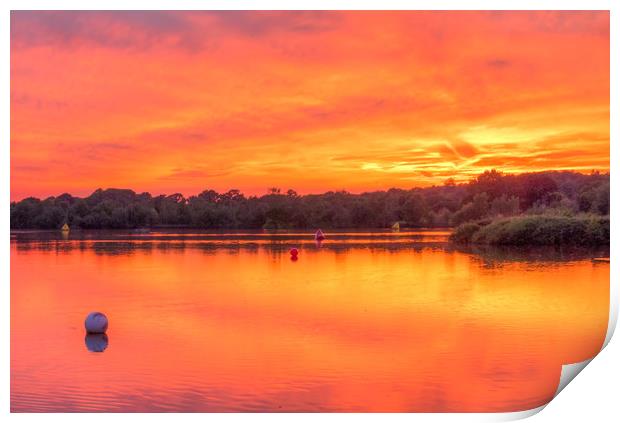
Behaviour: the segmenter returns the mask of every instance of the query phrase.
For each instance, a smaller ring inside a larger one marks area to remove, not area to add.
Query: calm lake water
[[[608,251],[577,251],[494,249],[474,250],[458,249],[447,242],[447,231],[329,233],[321,247],[314,244],[312,233],[220,233],[167,231],[147,233],[117,232],[74,232],[64,237],[58,232],[20,232],[11,234],[11,411],[142,411],[515,411],[533,408],[549,401],[557,388],[562,364],[585,360],[599,352],[606,333],[609,307],[609,263],[592,262],[592,257],[608,256]],[[85,337],[84,316],[95,310],[106,313],[110,321],[107,337]],[[299,260],[292,261],[287,250],[299,247]]]

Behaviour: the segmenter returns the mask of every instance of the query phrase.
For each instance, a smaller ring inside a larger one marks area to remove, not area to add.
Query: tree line
[[[67,194],[41,199],[31,197],[10,204],[10,229],[58,229],[66,222],[71,228],[94,229],[124,229],[163,226],[184,226],[211,229],[358,228],[387,228],[396,222],[409,227],[447,227],[494,217],[527,214],[574,216],[582,214],[609,215],[609,173],[582,174],[570,171],[508,174],[492,170],[483,173],[466,183],[457,184],[450,178],[443,185],[405,190],[394,188],[388,190],[354,194],[342,191],[305,195],[298,195],[293,189],[283,192],[277,188],[271,188],[262,196],[246,196],[238,190],[230,190],[224,193],[208,190],[187,198],[180,194],[152,196],[148,193],[137,193],[128,189],[98,189],[86,198],[80,198]]]

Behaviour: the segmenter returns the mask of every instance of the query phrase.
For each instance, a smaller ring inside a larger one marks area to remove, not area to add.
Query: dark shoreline
[[[588,174],[567,171],[514,174],[506,174],[493,170],[477,176],[467,183],[456,184],[448,179],[444,185],[406,189],[395,188],[355,194],[344,191],[331,191],[321,194],[299,194],[293,190],[269,189],[265,195],[245,195],[237,189],[221,193],[209,189],[187,198],[180,194],[152,196],[149,192],[137,193],[129,189],[98,189],[89,196],[81,198],[66,194],[43,199],[27,198],[10,204],[10,228],[15,229],[59,229],[66,224],[71,229],[138,229],[148,227],[161,228],[242,229],[286,229],[303,228],[310,230],[339,228],[403,228],[456,227],[461,224],[506,216],[541,215],[559,215],[574,216],[586,213],[601,216],[609,215],[609,174],[592,173]]]
[[[610,242],[610,216],[587,215],[569,216],[537,215],[523,215],[506,218],[498,218],[490,221],[470,222],[461,225],[455,229],[449,239],[458,244],[491,245],[511,246],[515,247],[526,246],[578,246],[582,247],[609,246]]]

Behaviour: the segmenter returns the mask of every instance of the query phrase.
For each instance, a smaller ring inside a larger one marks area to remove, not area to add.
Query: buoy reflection
[[[85,337],[85,343],[88,350],[92,352],[103,352],[108,346],[109,341],[108,340],[108,336],[105,334],[87,334]]]

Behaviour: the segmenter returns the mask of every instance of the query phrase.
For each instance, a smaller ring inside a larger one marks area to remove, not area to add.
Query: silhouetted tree
[[[520,213],[569,215],[578,213],[609,214],[609,174],[593,173],[589,175],[572,172],[549,172],[514,175],[489,170],[465,184],[447,183],[426,188],[398,189],[352,194],[345,191],[329,192],[322,194],[300,195],[291,188],[284,193],[278,188],[271,188],[266,195],[245,197],[239,190],[233,189],[221,194],[213,190],[206,190],[197,195],[186,198],[180,193],[153,197],[148,193],[136,193],[127,189],[98,189],[84,199],[65,194],[40,200],[32,197],[10,204],[10,223],[12,229],[57,229],[66,222],[73,228],[95,229],[114,228],[137,228],[147,226],[191,226],[201,228],[249,229],[310,228],[387,228],[397,221],[403,226],[415,227],[456,225],[502,215],[509,216]]]

